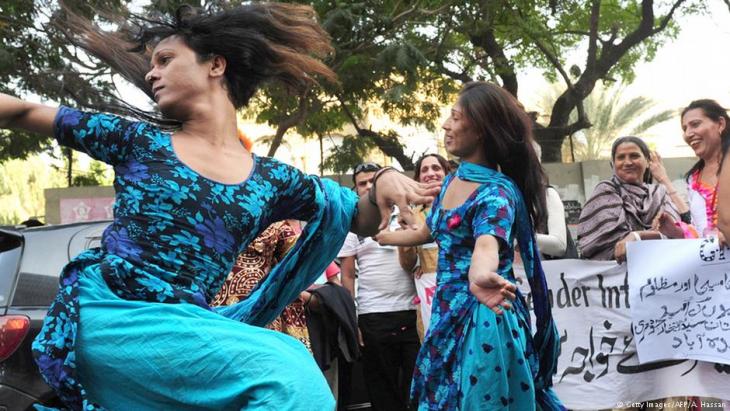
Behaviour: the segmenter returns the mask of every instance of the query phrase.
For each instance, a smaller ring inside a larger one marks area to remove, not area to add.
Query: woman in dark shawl
[[[630,136],[617,139],[613,144],[611,157],[614,174],[610,179],[600,182],[595,188],[590,198],[584,206],[580,216],[578,231],[578,245],[583,258],[595,260],[608,260],[615,259],[620,262],[625,260],[625,242],[663,238],[662,234],[652,229],[652,222],[661,211],[665,211],[678,220],[679,216],[675,206],[671,201],[664,186],[651,183],[649,164],[650,153],[646,143],[637,137]]]

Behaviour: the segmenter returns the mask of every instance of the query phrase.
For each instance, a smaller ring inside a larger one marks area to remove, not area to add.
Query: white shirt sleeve
[[[557,191],[549,186],[546,190],[547,213],[548,215],[547,234],[536,234],[536,238],[539,251],[544,254],[556,257],[562,257],[566,254],[567,245],[565,215],[564,206]]]
[[[351,232],[347,234],[347,235],[344,243],[338,255],[338,258],[345,257],[349,257],[357,255],[357,251],[359,244],[359,242],[356,234]]]

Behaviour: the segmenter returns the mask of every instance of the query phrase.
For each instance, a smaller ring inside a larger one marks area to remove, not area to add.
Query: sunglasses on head
[[[373,162],[367,162],[359,164],[354,168],[354,172],[353,175],[355,175],[362,172],[368,172],[377,171],[382,168],[381,167],[381,166]]]

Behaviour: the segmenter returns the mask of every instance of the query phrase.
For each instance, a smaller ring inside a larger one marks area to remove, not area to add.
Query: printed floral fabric
[[[486,410],[509,409],[513,410],[564,409],[549,387],[555,359],[545,349],[545,369],[540,373],[541,361],[530,327],[530,315],[524,298],[518,293],[512,309],[498,315],[477,301],[469,289],[468,272],[476,239],[482,235],[493,235],[500,243],[498,274],[512,282],[516,281],[512,268],[517,219],[523,217],[518,206],[522,200],[517,189],[509,179],[493,171],[488,171],[491,181],[480,185],[461,206],[451,209],[443,209],[441,197],[436,199],[427,221],[439,249],[436,293],[433,302],[431,324],[419,353],[411,393],[413,399],[417,401],[419,410]],[[441,196],[453,180],[454,174],[445,179]],[[557,356],[557,340],[550,340],[550,348]],[[547,332],[556,332],[553,323],[548,323]]]
[[[78,277],[86,270],[98,270],[111,290],[122,299],[166,303],[190,303],[209,309],[208,303],[220,289],[236,258],[257,235],[273,222],[288,218],[309,221],[296,251],[289,254],[266,279],[257,286],[247,301],[231,306],[214,308],[220,314],[249,324],[263,326],[278,316],[283,308],[320,275],[336,255],[322,250],[339,249],[356,209],[356,195],[333,182],[305,175],[301,171],[272,159],[253,156],[254,165],[250,177],[238,184],[223,184],[204,177],[181,162],[174,152],[170,134],[144,122],[132,122],[113,115],[82,112],[61,106],[54,124],[55,135],[60,144],[79,150],[114,167],[116,198],[113,221],[103,234],[101,248],[86,251],[68,264],[61,275],[59,292],[33,345],[34,355],[44,378],[70,409],[101,410],[86,398],[86,392],[77,378],[74,345],[79,321],[78,300]]]
[[[268,275],[273,266],[277,264],[295,244],[299,234],[285,220],[271,225],[252,241],[244,252],[238,256],[232,269],[219,292],[212,301],[211,306],[231,305],[247,298],[256,285]],[[284,333],[293,337],[302,342],[311,352],[311,346],[306,325],[305,303],[297,299],[286,307],[280,316],[266,326],[267,328]]]
[[[715,231],[717,226],[717,220],[718,216],[716,204],[716,187],[705,183],[700,178],[701,170],[698,170],[690,175],[688,182],[688,188],[698,194],[704,201],[706,221],[704,222],[692,221],[693,224],[689,224],[679,221],[676,224],[683,230],[684,238],[699,238]],[[703,227],[701,233],[696,226]],[[690,208],[695,204],[690,202]],[[702,213],[692,213],[695,214],[699,215]]]

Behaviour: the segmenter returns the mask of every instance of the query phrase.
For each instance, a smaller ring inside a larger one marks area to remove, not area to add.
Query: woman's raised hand
[[[429,205],[440,191],[441,185],[440,181],[428,184],[421,184],[393,169],[383,170],[382,175],[378,176],[374,185],[376,201],[381,215],[381,222],[379,226],[379,230],[387,229],[388,225],[392,206],[396,205],[399,209],[400,216],[408,226],[414,228],[418,225],[414,214],[410,206],[414,204],[418,204]]]
[[[476,276],[473,281],[470,281],[469,288],[470,292],[476,297],[478,301],[489,308],[497,314],[502,314],[503,310],[511,308],[511,303],[515,298],[515,294],[516,286],[502,277],[498,274],[494,272],[490,272]]]
[[[657,151],[651,151],[650,155],[649,164],[649,169],[654,179],[658,182],[663,184],[670,181],[661,157]]]

